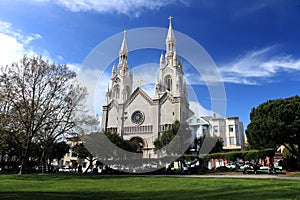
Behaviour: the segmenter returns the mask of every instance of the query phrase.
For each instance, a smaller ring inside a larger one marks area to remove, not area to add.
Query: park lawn
[[[293,173],[290,175],[288,176],[295,177],[300,177],[300,172],[295,172],[297,173]]]
[[[132,200],[139,199],[143,200],[168,199],[231,199],[244,199],[242,200],[251,199],[300,199],[300,181],[272,179],[250,179],[216,178],[172,177],[146,176],[96,176],[64,175],[60,174],[54,175],[36,175],[0,175],[0,199],[27,199],[32,200],[39,199],[44,200],[51,199],[55,200],[68,199],[128,199]]]

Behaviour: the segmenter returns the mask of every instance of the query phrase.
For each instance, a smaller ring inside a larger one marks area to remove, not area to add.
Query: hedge
[[[272,149],[267,149],[263,150],[257,150],[239,151],[234,151],[223,153],[218,153],[208,154],[203,158],[207,161],[208,161],[212,159],[225,159],[229,161],[236,161],[236,159],[250,160],[255,159],[263,158],[268,157],[266,156],[273,157],[275,153],[276,152]]]

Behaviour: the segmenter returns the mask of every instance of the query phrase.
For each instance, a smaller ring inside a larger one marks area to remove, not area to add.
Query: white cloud
[[[85,105],[88,110],[92,113],[97,114],[101,117],[102,113],[102,105],[104,104],[105,98],[105,92],[107,89],[108,84],[110,80],[110,75],[98,69],[80,69],[81,65],[77,64],[71,64],[73,65],[68,65],[70,69],[71,69],[78,73],[78,79],[81,85],[87,88],[88,93],[88,97],[86,99]]]
[[[262,49],[250,51],[244,55],[238,58],[234,61],[219,68],[222,74],[224,83],[225,82],[244,84],[258,84],[263,79],[270,79],[279,73],[285,71],[292,72],[296,71],[300,71],[300,58],[295,59],[290,55],[275,55],[277,47],[275,46],[271,46]]]
[[[201,75],[197,73],[186,73],[185,72],[184,77],[188,85],[205,85],[205,83]]]
[[[146,63],[148,64],[143,64],[135,67],[135,68],[132,69],[134,81],[134,87],[135,89],[138,85],[137,84],[137,80],[140,79],[142,80],[141,84],[141,88],[151,97],[153,98],[154,96],[155,90],[155,86],[156,80],[159,76],[159,64],[157,63]]]
[[[205,108],[198,102],[194,101],[190,101],[189,104],[190,102],[190,108],[196,115],[201,116],[213,116],[213,111],[209,110]]]
[[[95,11],[99,13],[113,13],[115,12],[119,14],[124,14],[132,16],[137,17],[145,10],[157,10],[162,7],[172,4],[176,3],[180,3],[187,6],[190,4],[190,0],[100,0],[102,1],[96,0],[55,0],[51,1],[47,0],[33,0],[39,2],[53,2],[73,12],[88,11]]]
[[[19,60],[24,54],[33,55],[31,54],[36,54],[32,48],[31,49],[30,43],[33,41],[41,38],[41,35],[37,34],[28,34],[30,35],[23,34],[21,30],[15,29],[13,28],[11,23],[2,21],[0,19],[0,66],[10,65],[12,63]],[[43,52],[47,54],[46,50]]]
[[[81,68],[81,64],[73,63],[69,63],[71,64],[67,64],[69,70],[70,69],[72,71],[76,72],[78,75],[78,71],[79,72]],[[63,60],[63,58],[59,58],[62,60]]]

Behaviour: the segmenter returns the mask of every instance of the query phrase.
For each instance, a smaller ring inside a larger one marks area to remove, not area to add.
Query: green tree
[[[105,132],[106,137],[114,144],[118,147],[127,151],[133,152],[137,152],[138,150],[138,144],[136,142],[127,140],[123,140],[120,135],[116,134],[118,133],[110,132]]]
[[[181,123],[177,120],[172,124],[170,129],[163,132],[162,133],[159,137],[155,139],[153,143],[155,147],[156,150],[160,149],[164,150],[167,154],[174,154],[183,153],[188,149],[184,147],[190,146],[192,138],[191,137],[191,132],[188,128],[188,127],[187,123]],[[173,140],[180,131],[181,134],[177,137],[181,137],[177,140]],[[166,145],[170,144],[170,146]]]
[[[153,143],[155,147],[156,150],[161,149],[170,143],[174,138],[179,130],[180,126],[180,122],[179,121],[175,121],[172,125],[170,129],[163,132],[162,133],[160,136],[161,137],[156,138]]]
[[[77,144],[71,149],[77,154],[78,158],[85,159],[87,159],[89,161],[89,165],[85,171],[84,173],[85,173],[89,170],[87,169],[92,169],[93,163],[96,159],[87,149],[84,145],[83,143],[78,143],[80,144]]]
[[[250,119],[251,121],[247,128],[246,133],[250,147],[257,149],[276,148],[281,145],[284,145],[292,155],[296,157],[299,168],[300,166],[300,148],[298,148],[300,144],[300,96],[293,96],[293,97],[282,99],[271,100],[261,104],[257,108],[253,108],[250,114]]]
[[[197,146],[198,152],[199,154],[199,151],[201,148],[205,140],[206,145],[207,144],[212,144],[214,145],[210,152],[208,153],[215,153],[222,152],[223,150],[223,140],[220,138],[215,136],[211,136],[204,134],[206,135],[200,136],[202,137],[197,138],[195,142]]]
[[[20,174],[24,172],[30,147],[33,142],[40,143],[44,152],[43,155],[46,155],[50,145],[65,135],[74,133],[73,129],[75,125],[75,113],[79,112],[83,101],[87,93],[85,88],[81,87],[76,80],[76,73],[69,70],[66,65],[59,65],[51,64],[40,57],[30,57],[24,56],[19,63],[14,63],[10,66],[2,67],[0,75],[0,93],[1,105],[5,105],[1,110],[1,115],[9,119],[3,129],[13,135],[21,150],[21,159]]]
[[[70,147],[66,142],[62,141],[60,142],[56,142],[51,145],[47,152],[48,152],[46,156],[46,160],[48,160],[48,168],[50,164],[55,158],[58,162],[59,161],[63,158],[65,154],[69,152]]]

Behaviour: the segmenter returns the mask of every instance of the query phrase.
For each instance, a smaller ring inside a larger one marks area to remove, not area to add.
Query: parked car
[[[73,169],[71,169],[68,167],[62,167],[57,171],[62,172],[68,173],[73,171]]]
[[[229,163],[225,166],[228,168],[232,168],[230,169],[236,168],[236,165],[233,163]]]
[[[245,162],[241,161],[242,162],[237,162],[236,165],[237,167],[242,169],[245,164]]]
[[[246,168],[249,169],[253,169],[253,163],[249,162],[245,162],[245,164],[239,168],[242,169]]]

